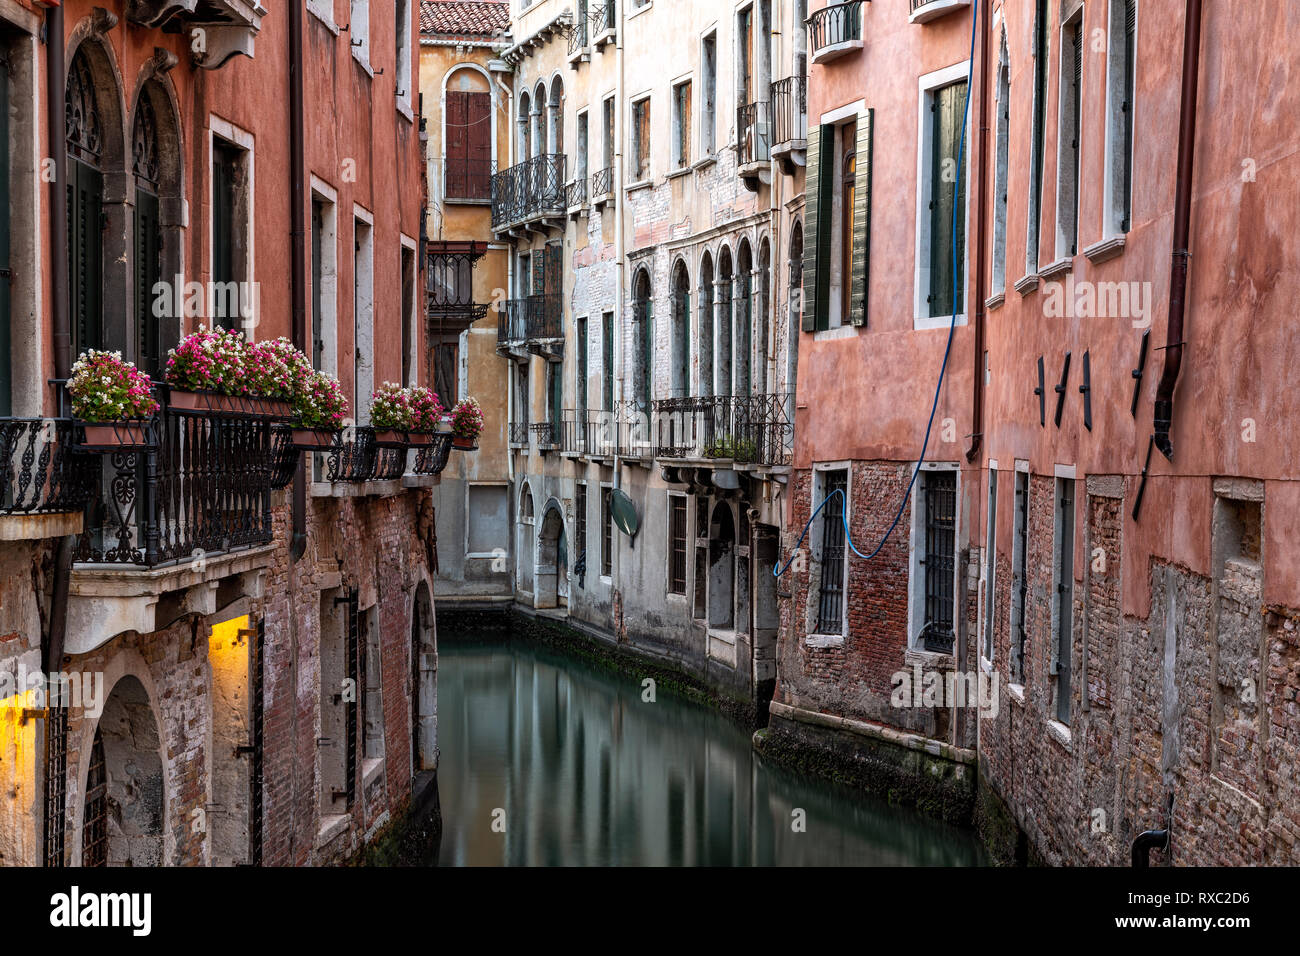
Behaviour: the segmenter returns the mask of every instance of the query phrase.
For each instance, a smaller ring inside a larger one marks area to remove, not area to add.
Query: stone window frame
[[[693,594],[692,581],[692,573],[694,546],[694,537],[691,533],[692,509],[690,503],[689,496],[686,492],[668,489],[666,493],[665,527],[667,547],[665,549],[665,595],[670,602],[687,603]],[[672,523],[672,502],[674,498],[682,499],[685,512],[685,522],[683,540],[684,556],[683,591],[677,592],[672,590],[672,557],[673,546]]]
[[[843,571],[842,592],[843,607],[841,612],[842,630],[839,634],[827,634],[817,630],[820,593],[821,562],[818,558],[822,545],[822,522],[818,520],[813,522],[809,530],[808,547],[808,584],[805,611],[805,642],[808,646],[819,647],[843,646],[848,630],[849,584],[851,556],[847,540]],[[845,514],[851,526],[854,479],[853,460],[838,460],[813,462],[810,513],[824,498],[827,475],[832,472],[845,471]]]
[[[979,661],[982,669],[988,674],[994,670],[996,658],[996,645],[995,638],[997,619],[996,587],[997,583],[997,516],[1000,494],[1000,472],[997,459],[989,459],[987,465],[987,487],[985,514],[985,538],[981,577],[983,585],[983,600],[979,612],[980,639],[979,644]]]
[[[966,530],[963,520],[963,475],[959,461],[925,461],[921,465],[911,499],[908,553],[908,571],[907,650],[912,653],[944,657],[952,657],[925,650],[921,639],[925,600],[925,568],[921,562],[925,556],[925,530],[924,483],[928,472],[950,471],[955,473],[954,557],[953,584],[954,606],[954,627],[958,623],[961,613],[960,597],[962,593],[960,563],[957,559]]]

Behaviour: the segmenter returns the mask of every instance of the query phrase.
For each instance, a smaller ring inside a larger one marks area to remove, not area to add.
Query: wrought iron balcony
[[[445,199],[453,201],[490,201],[492,197],[492,180],[497,171],[496,162],[489,160],[456,159],[446,159],[444,193]]]
[[[535,422],[529,426],[538,446],[542,450],[560,448],[562,444],[562,423],[558,421]]]
[[[909,22],[914,23],[925,23],[943,16],[957,9],[970,6],[971,0],[911,0]]]
[[[831,4],[813,13],[807,20],[812,63],[822,63],[862,48],[862,7],[864,0],[847,0],[847,2]]]
[[[575,214],[586,207],[588,202],[588,178],[584,175],[578,177],[569,183],[567,187],[567,206],[570,213]]]
[[[82,512],[93,495],[99,470],[99,458],[79,447],[83,430],[68,418],[39,419],[0,418],[0,503],[0,515],[26,515]]]
[[[546,340],[562,340],[564,335],[563,322],[562,295],[554,293],[546,293],[528,297],[526,313],[526,338],[530,343]]]
[[[591,184],[590,195],[593,203],[599,205],[606,201],[613,194],[613,170],[610,166],[592,173],[590,178]]]
[[[416,449],[414,458],[413,473],[424,476],[440,475],[448,463],[452,446],[453,435],[449,433],[439,433],[433,437],[432,443]]]
[[[96,446],[100,469],[88,507],[86,526],[76,548],[76,561],[102,564],[156,566],[268,543],[272,540],[270,496],[277,465],[271,418],[226,411],[184,409],[169,405],[166,388],[162,388],[162,408],[145,427],[143,446]]]
[[[725,460],[741,464],[780,465],[789,463],[793,434],[787,415],[785,396],[776,393],[752,396],[689,397],[662,400],[655,402],[655,453],[658,458],[701,460]]]
[[[471,241],[427,241],[426,293],[426,312],[431,336],[462,331],[487,314],[488,304],[473,301],[473,281],[475,265],[487,252],[487,243]]]
[[[291,425],[286,423],[275,423],[272,429],[272,451],[273,457],[271,487],[277,490],[282,489],[291,484],[299,462],[300,450],[293,445],[292,439],[293,429]]]
[[[771,83],[771,151],[773,156],[785,160],[793,153],[806,149],[807,130],[806,77],[802,75],[794,75]]]
[[[542,154],[511,167],[492,176],[492,228],[498,232],[544,219],[563,217],[566,210],[566,156],[562,154]]]
[[[528,438],[529,426],[527,422],[509,422],[509,443],[513,446],[521,446],[526,447],[528,444]]]
[[[616,29],[617,19],[616,0],[606,0],[606,2],[597,4],[593,6],[589,15],[589,20],[595,44],[599,48],[612,39]]]
[[[748,168],[764,165],[770,161],[770,133],[769,104],[765,101],[758,101],[738,107],[737,132],[737,144],[738,164],[742,176],[746,175]]]
[[[585,49],[589,42],[589,26],[588,17],[582,15],[581,9],[576,19],[568,31],[568,52],[570,57],[574,57]]]
[[[400,479],[406,469],[407,449],[403,447],[381,447],[376,441],[376,430],[369,426],[355,426],[340,432],[333,445],[325,455],[324,475],[328,482],[362,482]]]
[[[498,310],[498,332],[497,349],[506,349],[523,343],[526,337],[527,319],[527,299],[512,299],[504,302],[503,307]]]

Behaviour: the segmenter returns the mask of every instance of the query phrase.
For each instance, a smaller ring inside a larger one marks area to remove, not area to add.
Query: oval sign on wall
[[[635,506],[629,496],[620,489],[613,489],[611,495],[610,508],[612,520],[629,538],[634,538],[639,528],[639,519],[637,515]]]

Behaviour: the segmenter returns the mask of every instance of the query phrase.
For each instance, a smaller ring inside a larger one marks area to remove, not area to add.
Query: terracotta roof
[[[500,38],[509,26],[510,8],[507,0],[422,0],[420,7],[421,33],[467,39],[484,40]]]

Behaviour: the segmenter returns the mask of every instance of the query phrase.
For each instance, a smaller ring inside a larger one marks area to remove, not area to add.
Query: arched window
[[[104,199],[104,121],[89,57],[84,44],[73,57],[68,74],[66,93],[65,132],[67,152],[70,306],[74,353],[106,346],[103,318],[103,232],[101,224]]]
[[[755,366],[753,378],[755,394],[766,394],[772,390],[768,380],[768,353],[772,339],[770,298],[771,286],[770,268],[771,264],[770,247],[769,242],[765,236],[760,245],[757,275],[757,288],[754,296],[756,320]]]
[[[531,157],[530,145],[531,141],[530,133],[531,129],[531,100],[529,95],[526,91],[520,94],[517,124],[518,128],[518,158],[521,163],[527,160]]]
[[[108,862],[107,801],[107,776],[102,735],[98,726],[95,731],[86,785],[82,832],[82,865],[86,867],[106,867]]]
[[[738,258],[735,347],[735,395],[748,396],[752,394],[752,351],[754,311],[753,292],[753,273],[752,252],[748,239],[742,239],[739,249]]]
[[[717,296],[718,300],[718,318],[715,339],[715,394],[722,396],[733,395],[732,367],[733,287],[734,277],[730,248],[724,247],[719,256]]]
[[[652,394],[652,374],[654,358],[653,305],[651,282],[648,271],[643,268],[638,271],[634,280],[633,295],[634,345],[636,352],[634,361],[635,377],[635,393],[639,411],[646,416],[650,415]]]
[[[556,76],[552,82],[548,101],[547,120],[547,152],[554,154],[564,154],[564,106],[565,98],[564,89],[561,77]]]
[[[700,308],[699,315],[699,396],[708,397],[714,395],[714,354],[713,347],[715,318],[714,313],[714,286],[715,278],[712,257],[706,250],[701,263],[699,290]]]
[[[671,397],[684,397],[689,393],[690,379],[689,374],[690,352],[690,283],[688,270],[684,261],[678,259],[673,272],[672,363]]]
[[[491,198],[490,188],[493,138],[492,98],[487,79],[475,69],[460,68],[449,74],[445,94],[444,126],[445,162],[445,196],[449,199],[485,200]]]

